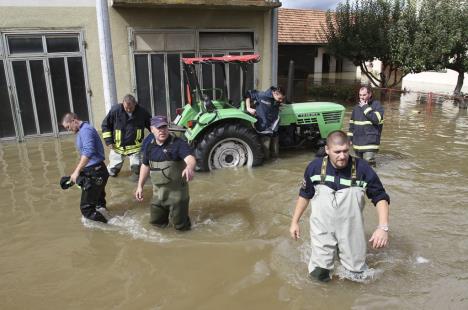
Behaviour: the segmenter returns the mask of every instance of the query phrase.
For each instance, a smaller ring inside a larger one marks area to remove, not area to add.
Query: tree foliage
[[[426,65],[424,60],[420,58],[420,53],[415,47],[416,40],[417,42],[419,25],[417,7],[416,1],[410,1],[407,2],[398,19],[392,26],[389,32],[389,38],[390,45],[389,56],[398,67],[398,69],[404,74],[424,71]]]
[[[394,32],[394,28],[399,20],[405,5],[405,0],[355,0],[352,3],[348,0],[346,2],[338,4],[335,12],[327,12],[326,24],[323,29],[328,42],[327,47],[330,52],[339,57],[350,59],[355,65],[360,67],[363,72],[375,86],[391,87],[399,83],[402,77],[396,78],[397,73],[401,65],[392,54],[392,46],[391,37]],[[380,76],[374,76],[367,68],[366,63],[374,60],[379,59],[382,63],[382,68]]]
[[[423,0],[418,13],[418,28],[414,46],[416,57],[420,62],[423,70],[439,70],[447,68],[458,72],[458,80],[454,92],[455,96],[459,94],[463,85],[464,73],[468,71],[468,1],[464,0]]]
[[[398,84],[405,74],[429,70],[452,69],[460,73],[455,93],[459,92],[462,86],[464,73],[468,70],[468,0],[352,0],[348,0],[338,5],[335,12],[327,12],[326,24],[322,28],[328,42],[329,51],[339,57],[348,58],[367,75],[373,85],[385,87],[392,87]],[[365,63],[377,59],[382,60],[382,73],[377,77],[367,70]]]

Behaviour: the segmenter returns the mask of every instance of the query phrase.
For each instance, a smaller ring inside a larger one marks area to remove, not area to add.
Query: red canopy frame
[[[201,64],[205,64],[226,63],[256,63],[260,61],[260,55],[256,54],[250,55],[244,55],[240,56],[230,55],[219,57],[210,57],[188,58],[181,58],[185,65]]]

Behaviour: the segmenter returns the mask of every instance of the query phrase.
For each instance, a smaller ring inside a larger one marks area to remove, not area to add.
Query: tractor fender
[[[190,142],[197,140],[208,130],[222,123],[243,123],[247,126],[252,126],[257,121],[256,118],[247,113],[241,111],[233,108],[234,109],[228,109],[216,110],[210,113],[202,113],[197,117],[197,121],[195,125],[192,129],[188,129],[185,133],[186,138]]]

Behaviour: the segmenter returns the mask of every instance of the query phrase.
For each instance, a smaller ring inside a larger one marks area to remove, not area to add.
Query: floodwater
[[[290,240],[288,231],[290,219],[305,166],[314,156],[307,150],[282,152],[279,159],[256,169],[223,170],[212,173],[199,173],[190,185],[193,231],[180,233],[170,229],[155,229],[148,224],[148,201],[139,205],[133,198],[134,184],[129,181],[127,172],[116,178],[110,179],[107,188],[109,209],[115,216],[110,225],[92,223],[81,219],[78,206],[80,193],[75,187],[63,192],[58,186],[59,177],[71,173],[77,160],[72,137],[29,140],[25,143],[0,143],[0,309],[420,309],[468,309],[468,166],[466,154],[468,150],[468,113],[449,102],[428,106],[409,95],[399,101],[385,102],[386,116],[381,153],[379,153],[377,170],[391,198],[390,246],[383,250],[369,250],[368,259],[372,274],[364,284],[342,279],[340,270],[329,284],[311,282],[307,277],[307,264],[309,253],[308,210],[301,223],[304,238],[297,241]],[[374,207],[368,204],[365,210],[367,235],[371,234],[377,222]],[[346,127],[352,107],[347,107]],[[151,196],[151,186],[146,186],[146,196]]]

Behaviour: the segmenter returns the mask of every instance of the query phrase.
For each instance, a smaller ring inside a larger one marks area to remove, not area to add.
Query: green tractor
[[[262,165],[264,156],[259,136],[253,125],[257,119],[246,112],[244,100],[237,106],[227,99],[227,90],[225,64],[238,64],[242,70],[243,77],[242,81],[246,81],[248,65],[260,61],[260,55],[246,55],[241,56],[206,57],[202,58],[182,58],[187,94],[187,103],[182,109],[178,109],[174,124],[185,129],[185,136],[194,149],[198,168],[202,171],[208,171],[221,168],[248,167]],[[335,103],[325,102],[304,102],[282,105],[280,113],[279,142],[281,147],[293,147],[308,143],[319,147],[324,145],[323,141],[331,131],[341,129],[343,124],[344,106]],[[198,81],[196,66],[201,64],[211,64],[220,65],[224,74],[224,89],[202,89]],[[210,96],[215,91],[219,99],[213,100]],[[243,93],[245,93],[245,82],[242,86]]]

